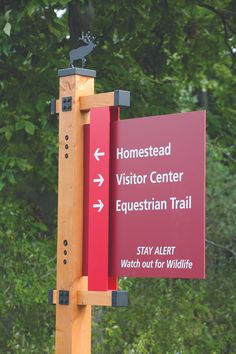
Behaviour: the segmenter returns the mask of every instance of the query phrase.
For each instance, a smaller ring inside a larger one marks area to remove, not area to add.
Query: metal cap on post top
[[[71,68],[67,68],[58,70],[58,76],[61,77],[75,75],[77,75],[91,77],[95,78],[96,76],[96,71],[94,70],[81,68],[75,67],[69,67]]]

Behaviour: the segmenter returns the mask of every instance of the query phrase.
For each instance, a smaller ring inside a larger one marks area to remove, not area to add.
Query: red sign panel
[[[110,235],[111,239],[110,262],[110,271],[112,275],[135,277],[190,278],[205,278],[205,111],[193,112],[125,120],[112,123],[110,206]]]
[[[105,290],[117,288],[117,277],[109,277],[108,263],[109,245],[109,205],[110,161],[110,121],[119,119],[119,109],[106,107],[104,108],[91,109],[90,125],[85,128],[85,161],[85,174],[85,180],[84,203],[85,207],[84,226],[84,249],[83,274],[88,276],[88,290]]]
[[[90,162],[89,167],[89,215],[88,234],[88,286],[89,290],[108,290],[108,239],[109,207],[109,172],[110,140],[110,113],[109,108],[100,108],[98,109],[91,110],[90,137],[90,145],[89,158]]]

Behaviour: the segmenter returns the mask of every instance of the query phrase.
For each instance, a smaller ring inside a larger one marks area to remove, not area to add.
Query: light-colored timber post
[[[101,107],[117,107],[122,106],[126,107],[130,105],[130,92],[121,90],[98,94],[94,94],[94,79],[96,75],[96,71],[74,67],[66,69],[59,70],[58,75],[60,79],[59,99],[51,101],[51,114],[59,113],[59,169],[58,184],[58,226],[57,249],[57,274],[56,289],[49,290],[48,297],[49,304],[56,304],[56,354],[91,354],[91,305],[116,307],[128,306],[128,291],[117,291],[117,276],[109,277],[109,269],[103,269],[107,276],[107,291],[88,291],[88,277],[83,275],[82,270],[83,260],[83,236],[88,233],[84,228],[83,221],[85,191],[89,188],[89,182],[84,183],[84,125],[90,123],[90,109]],[[119,115],[119,109],[110,110],[110,119],[117,119]],[[84,255],[88,263],[89,254]],[[91,247],[97,246],[93,242]],[[83,274],[87,274],[85,268]]]
[[[96,72],[92,70],[73,68],[59,70],[60,85],[58,105],[59,121],[59,169],[58,192],[58,228],[57,251],[57,287],[55,303],[56,303],[56,354],[87,354],[91,352],[91,305],[82,306],[78,306],[77,295],[78,291],[83,290],[87,290],[87,277],[82,277],[83,223],[83,193],[84,186],[83,175],[84,143],[83,128],[84,124],[89,123],[89,111],[80,111],[80,97],[94,94],[94,79]]]

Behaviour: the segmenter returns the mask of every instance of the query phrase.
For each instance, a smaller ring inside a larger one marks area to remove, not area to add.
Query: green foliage
[[[78,37],[82,31],[91,30],[97,37],[97,47],[88,60],[88,67],[97,69],[96,91],[100,92],[122,89],[131,90],[132,107],[121,112],[124,118],[207,108],[207,131],[208,135],[207,166],[207,279],[203,281],[152,279],[120,279],[121,287],[129,290],[130,304],[129,309],[94,309],[93,353],[236,353],[235,263],[236,255],[235,218],[236,198],[235,165],[236,107],[235,20],[236,6],[233,0],[198,1],[180,0],[176,1],[160,0],[130,1],[93,1],[45,0],[8,1],[2,0],[0,10],[0,184],[1,197],[0,220],[1,271],[0,286],[0,327],[2,335],[0,339],[1,353],[51,353],[53,349],[54,310],[47,305],[47,290],[55,284],[55,247],[57,196],[57,121],[50,121],[48,105],[51,98],[58,95],[57,69],[68,66],[68,53],[70,48],[78,46]]]
[[[49,308],[46,301],[47,295],[47,290],[55,283],[54,276],[55,259],[54,248],[54,241],[48,237],[47,226],[38,218],[32,216],[33,212],[31,207],[16,201],[1,200],[0,223],[0,244],[1,252],[0,267],[1,271],[0,286],[1,290],[0,295],[0,329],[1,333],[0,342],[1,352],[6,354],[11,353],[18,354],[27,353],[39,353],[39,347],[42,353],[51,353],[53,344],[53,322],[54,314],[53,307]]]

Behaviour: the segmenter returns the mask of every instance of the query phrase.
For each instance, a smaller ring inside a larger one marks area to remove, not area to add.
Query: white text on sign
[[[191,209],[192,207],[192,199],[191,194],[190,196],[186,196],[182,199],[178,199],[175,197],[170,197],[169,200],[159,200],[153,197],[151,200],[147,200],[147,199],[139,201],[128,201],[116,200],[116,211],[119,212],[123,212],[124,214],[128,214],[129,212],[152,211],[160,211],[169,209],[176,210],[182,210]]]
[[[162,173],[160,173],[157,171],[153,171],[149,174],[138,175],[138,174],[132,172],[128,174],[124,173],[118,174],[116,174],[116,181],[118,186],[123,185],[134,185],[145,184],[149,182],[153,184],[168,183],[173,183],[182,182],[184,173],[182,172],[174,172],[170,171]]]
[[[171,155],[171,143],[169,142],[167,146],[161,146],[159,147],[155,146],[143,147],[145,148],[124,149],[122,146],[121,148],[117,148],[116,152],[116,156],[117,160],[120,159],[128,159],[143,158],[154,157],[163,156],[167,156]]]

